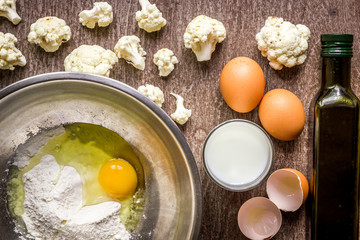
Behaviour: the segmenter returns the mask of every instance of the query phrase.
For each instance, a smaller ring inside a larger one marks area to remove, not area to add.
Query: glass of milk
[[[213,181],[225,189],[233,191],[246,191],[254,188],[260,184],[268,175],[272,165],[274,152],[273,144],[269,136],[263,128],[256,124],[250,121],[241,119],[234,119],[222,123],[217,126],[210,132],[205,141],[202,154],[204,167],[207,173]]]

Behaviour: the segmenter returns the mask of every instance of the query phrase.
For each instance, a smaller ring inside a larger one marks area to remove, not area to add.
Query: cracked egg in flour
[[[67,167],[71,167],[80,176],[81,186],[81,209],[75,215],[83,212],[85,214],[84,210],[94,209],[86,212],[101,210],[101,206],[107,203],[115,203],[111,207],[116,210],[116,204],[120,202],[121,208],[118,212],[114,211],[108,216],[118,217],[128,232],[133,231],[137,225],[142,215],[145,199],[144,195],[145,189],[144,174],[142,166],[136,154],[128,143],[116,133],[108,129],[97,125],[81,123],[75,123],[62,126],[55,130],[59,133],[45,141],[40,138],[38,142],[34,142],[35,148],[42,146],[38,152],[34,152],[30,149],[19,148],[14,159],[14,165],[10,170],[8,185],[8,203],[11,214],[14,219],[18,229],[25,235],[27,227],[26,222],[22,217],[25,211],[24,206],[24,200],[26,200],[26,191],[23,179],[31,182],[33,180],[23,176],[36,167],[41,167],[44,156],[53,156],[61,170],[58,172],[62,172]],[[61,235],[61,229],[66,228],[67,224],[64,219],[59,227],[55,226],[54,237]],[[55,186],[61,178],[61,175],[52,182]],[[75,188],[70,183],[67,188]],[[45,182],[42,186],[40,183],[39,187],[45,187]],[[66,205],[66,199],[63,200]],[[117,216],[113,216],[115,212]],[[96,228],[96,224],[92,226]]]

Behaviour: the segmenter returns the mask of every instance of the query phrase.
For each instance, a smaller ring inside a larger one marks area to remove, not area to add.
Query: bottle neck
[[[322,88],[327,88],[331,87],[335,85],[340,85],[345,88],[350,88],[350,83],[351,61],[351,57],[323,57],[322,80]]]

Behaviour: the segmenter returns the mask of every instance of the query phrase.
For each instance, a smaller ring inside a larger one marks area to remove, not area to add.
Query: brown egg
[[[288,141],[294,140],[296,138],[300,135],[304,127],[305,121],[305,114],[303,106],[301,102],[297,96],[291,92],[287,90],[283,89],[273,89],[265,94],[260,104],[259,109],[259,114],[260,120],[263,126],[268,133],[279,140]]]
[[[223,97],[228,106],[237,112],[244,113],[252,111],[259,103],[264,94],[265,86],[265,81],[264,74],[261,68],[258,63],[251,59],[246,57],[237,57],[228,62],[224,67],[221,73],[220,80],[220,90]]]

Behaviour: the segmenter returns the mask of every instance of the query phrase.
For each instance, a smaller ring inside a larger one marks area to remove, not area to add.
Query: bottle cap
[[[353,35],[349,34],[322,34],[321,37],[322,48],[321,55],[323,57],[352,57],[353,54],[352,51]]]

